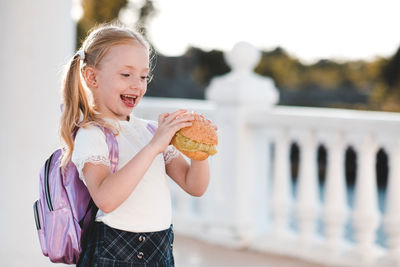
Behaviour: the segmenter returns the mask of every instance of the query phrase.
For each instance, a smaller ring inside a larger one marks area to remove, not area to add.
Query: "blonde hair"
[[[98,113],[90,95],[81,80],[81,72],[87,66],[98,67],[102,60],[112,46],[133,42],[145,46],[150,52],[150,46],[140,33],[119,25],[113,24],[102,24],[91,30],[79,50],[84,51],[84,56],[83,61],[78,52],[67,65],[62,85],[62,92],[63,108],[60,126],[60,135],[66,146],[63,152],[63,156],[60,165],[65,166],[71,159],[74,143],[73,133],[77,127],[84,127],[88,125],[95,124],[102,126],[108,126],[102,118],[101,114]]]

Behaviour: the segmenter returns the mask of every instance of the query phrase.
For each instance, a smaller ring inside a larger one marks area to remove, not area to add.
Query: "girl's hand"
[[[176,111],[172,113],[164,113],[159,115],[158,122],[158,128],[149,144],[156,147],[158,152],[161,153],[165,150],[170,143],[172,138],[175,134],[178,131],[182,128],[191,126],[195,116],[191,113],[189,113],[185,110],[181,109]]]

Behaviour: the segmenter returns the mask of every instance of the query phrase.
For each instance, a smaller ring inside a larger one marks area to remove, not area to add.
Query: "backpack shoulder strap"
[[[104,134],[106,138],[106,143],[108,147],[109,151],[109,155],[111,170],[114,174],[117,170],[117,168],[119,160],[119,154],[118,143],[112,129],[95,124]],[[79,127],[77,127],[73,130],[72,135],[72,136],[74,140],[79,129]]]
[[[116,138],[112,130],[106,127],[101,127],[103,126],[95,125],[100,128],[105,135],[107,145],[109,149],[109,156],[111,168],[112,173],[116,173],[117,169],[119,157],[118,143]],[[86,249],[88,238],[92,233],[93,229],[93,225],[98,209],[94,202],[92,198],[90,198],[90,201],[87,207],[85,214],[81,220],[79,221],[79,225],[82,227],[87,214],[91,211],[90,218],[90,222],[88,227],[88,231],[81,236],[81,245],[82,249]],[[77,130],[73,133],[76,135]]]
[[[155,131],[156,133],[157,127],[155,125],[150,122],[147,122],[147,126],[146,127],[149,132],[153,135],[154,135]]]
[[[106,142],[109,149],[109,156],[112,173],[115,173],[117,170],[118,163],[119,159],[119,155],[118,144],[117,140],[112,130],[108,128],[98,126],[103,132],[105,134],[106,138]]]

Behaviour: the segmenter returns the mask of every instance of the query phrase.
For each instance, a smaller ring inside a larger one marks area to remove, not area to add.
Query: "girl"
[[[63,85],[63,97],[64,105],[60,129],[61,135],[67,146],[63,156],[63,165],[71,160],[76,166],[81,178],[85,183],[94,202],[99,207],[91,233],[88,237],[87,245],[81,254],[77,266],[175,266],[172,252],[173,232],[171,222],[171,199],[166,174],[170,177],[184,190],[192,196],[202,196],[209,185],[209,168],[208,161],[191,161],[190,165],[170,143],[175,132],[184,127],[190,126],[194,116],[184,110],[159,115],[157,129],[153,136],[147,127],[149,122],[132,116],[131,112],[138,104],[146,91],[149,77],[149,45],[138,33],[120,26],[104,25],[93,30],[86,39],[81,48],[69,63]],[[101,125],[113,129],[118,143],[119,157],[118,167],[116,173],[111,173],[108,149],[104,133],[93,124]],[[77,125],[79,129],[74,140],[72,134]]]

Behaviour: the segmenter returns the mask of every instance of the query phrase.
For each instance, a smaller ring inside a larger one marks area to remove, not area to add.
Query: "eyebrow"
[[[124,65],[126,66],[122,66],[124,67],[132,69],[136,69],[136,67],[129,65]],[[143,69],[147,71],[150,69],[147,67],[145,68]]]

